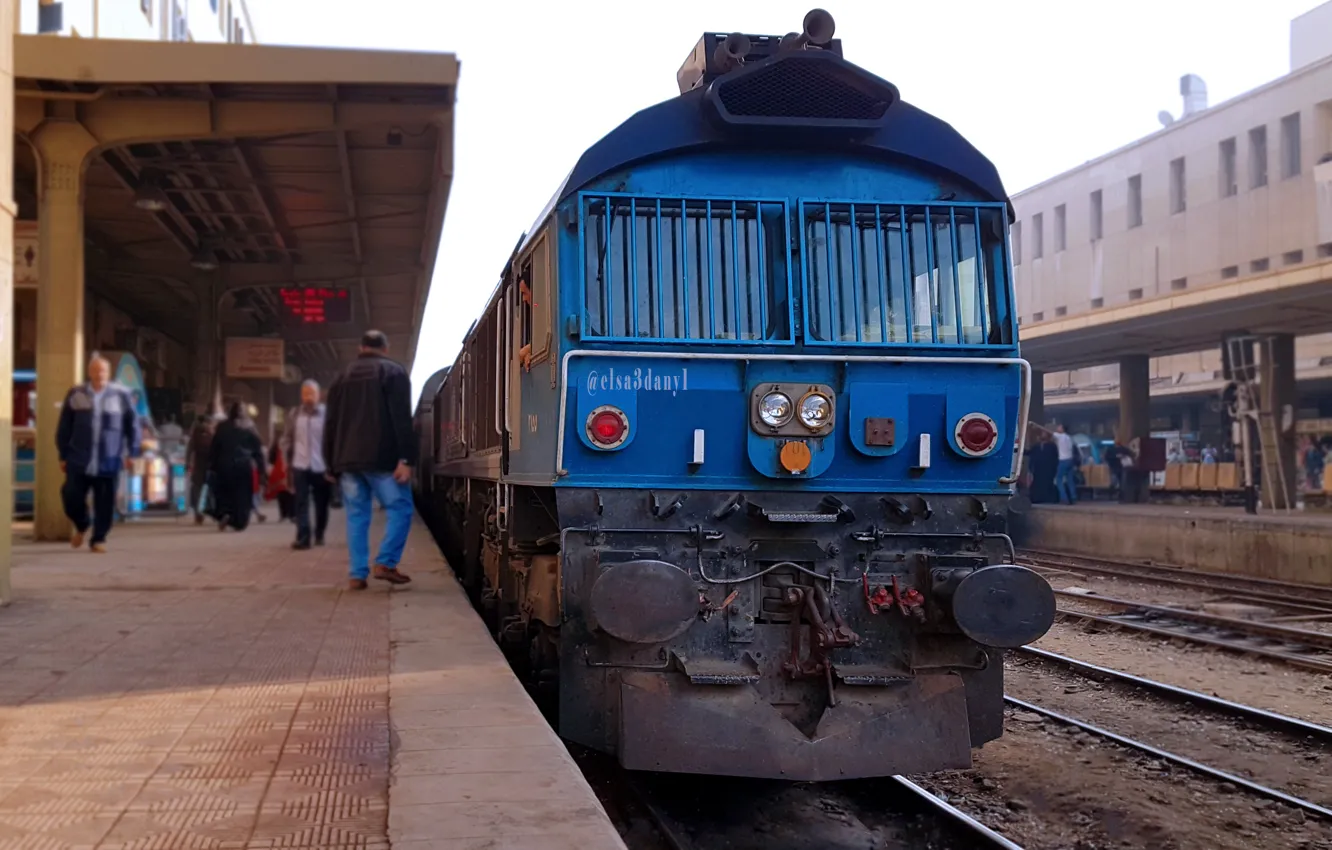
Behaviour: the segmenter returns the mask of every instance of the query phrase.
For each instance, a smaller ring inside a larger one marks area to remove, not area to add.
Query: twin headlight
[[[790,422],[794,415],[807,428],[813,431],[821,430],[829,423],[833,409],[832,400],[826,395],[817,391],[808,392],[795,403],[787,393],[780,391],[767,392],[759,401],[757,412],[759,419],[765,424],[773,428],[779,428]]]

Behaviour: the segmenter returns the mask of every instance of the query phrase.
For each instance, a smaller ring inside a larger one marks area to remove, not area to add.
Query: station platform
[[[1114,502],[1085,502],[1074,505],[1035,505],[1012,522],[1017,546],[1133,561],[1149,561],[1194,569],[1232,573],[1307,584],[1332,585],[1332,514],[1305,511],[1245,513],[1242,508],[1148,504],[1125,505]]]
[[[0,610],[0,849],[186,850],[272,848],[291,850],[475,850],[479,848],[623,850],[624,845],[571,757],[511,673],[420,523],[414,529],[402,567],[415,581],[403,589],[376,582],[365,592],[347,591],[341,511],[334,511],[327,547],[293,553],[291,525],[270,521],[240,534],[182,520],[153,520],[114,528],[106,555],[15,538],[13,604]]]

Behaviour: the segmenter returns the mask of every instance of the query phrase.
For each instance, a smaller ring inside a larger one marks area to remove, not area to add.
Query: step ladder
[[[1238,427],[1236,449],[1243,461],[1246,496],[1246,509],[1253,513],[1257,509],[1256,488],[1268,495],[1273,511],[1288,512],[1294,509],[1294,500],[1289,498],[1290,491],[1285,468],[1281,461],[1281,425],[1278,412],[1262,408],[1260,391],[1260,363],[1269,362],[1273,356],[1270,337],[1244,335],[1228,337],[1226,341],[1226,378],[1233,388],[1229,398],[1229,414]]]

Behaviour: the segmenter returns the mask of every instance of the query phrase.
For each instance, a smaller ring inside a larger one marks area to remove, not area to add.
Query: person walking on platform
[[[119,472],[140,454],[140,427],[132,397],[126,388],[110,381],[111,367],[108,360],[96,354],[88,362],[88,383],[70,389],[63,403],[56,438],[61,467],[66,476],[62,497],[65,513],[76,528],[70,540],[73,548],[80,548],[91,525],[90,551],[102,554],[113,519]],[[90,488],[93,494],[93,519],[89,521],[87,499]]]
[[[295,501],[296,538],[291,548],[298,550],[311,548],[310,504],[313,499],[315,519],[313,533],[313,545],[322,546],[328,522],[332,485],[327,476],[328,471],[323,452],[323,436],[325,428],[326,407],[320,400],[320,388],[317,382],[308,379],[301,386],[301,405],[288,412],[282,443],[284,452],[289,458]]]
[[[212,472],[219,532],[229,526],[241,532],[247,528],[254,505],[254,475],[262,475],[265,468],[262,444],[254,430],[247,425],[241,405],[234,402],[229,409],[227,419],[218,424],[210,449],[210,468]]]
[[[1077,467],[1075,449],[1072,437],[1066,433],[1065,427],[1061,424],[1056,424],[1053,436],[1053,440],[1057,450],[1058,462],[1055,484],[1061,504],[1076,504],[1077,498],[1075,475]]]
[[[372,499],[378,500],[387,515],[387,524],[373,568],[373,577],[395,584],[407,584],[411,579],[398,569],[412,521],[411,467],[416,461],[417,446],[412,424],[410,379],[404,367],[387,357],[389,343],[382,331],[370,330],[362,336],[359,356],[332,385],[329,391],[323,434],[323,456],[332,475],[338,477],[346,511],[351,590],[363,590],[371,573],[369,562],[369,530],[372,514]]]
[[[187,466],[187,475],[189,482],[189,505],[195,516],[195,523],[201,525],[204,521],[206,511],[201,503],[210,468],[210,448],[213,435],[213,423],[209,415],[199,415],[192,427],[186,450]]]

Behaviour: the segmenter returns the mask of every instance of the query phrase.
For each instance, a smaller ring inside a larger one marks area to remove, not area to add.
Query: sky
[[[413,370],[415,393],[435,370],[453,362],[467,328],[478,315],[517,239],[531,224],[584,150],[638,110],[679,94],[674,73],[704,31],[780,34],[796,30],[815,0],[670,0],[584,0],[509,2],[502,0],[401,0],[335,4],[322,0],[248,0],[255,29],[262,43],[453,52],[461,62],[455,121],[455,175]],[[1160,110],[1180,115],[1179,77],[1190,72],[1203,77],[1213,106],[1289,71],[1289,20],[1318,5],[1318,0],[1288,0],[1219,4],[1214,0],[1119,0],[1110,4],[1056,0],[934,0],[928,3],[875,0],[821,0],[835,19],[845,58],[898,85],[902,98],[950,123],[994,162],[1011,194],[1157,130]]]

